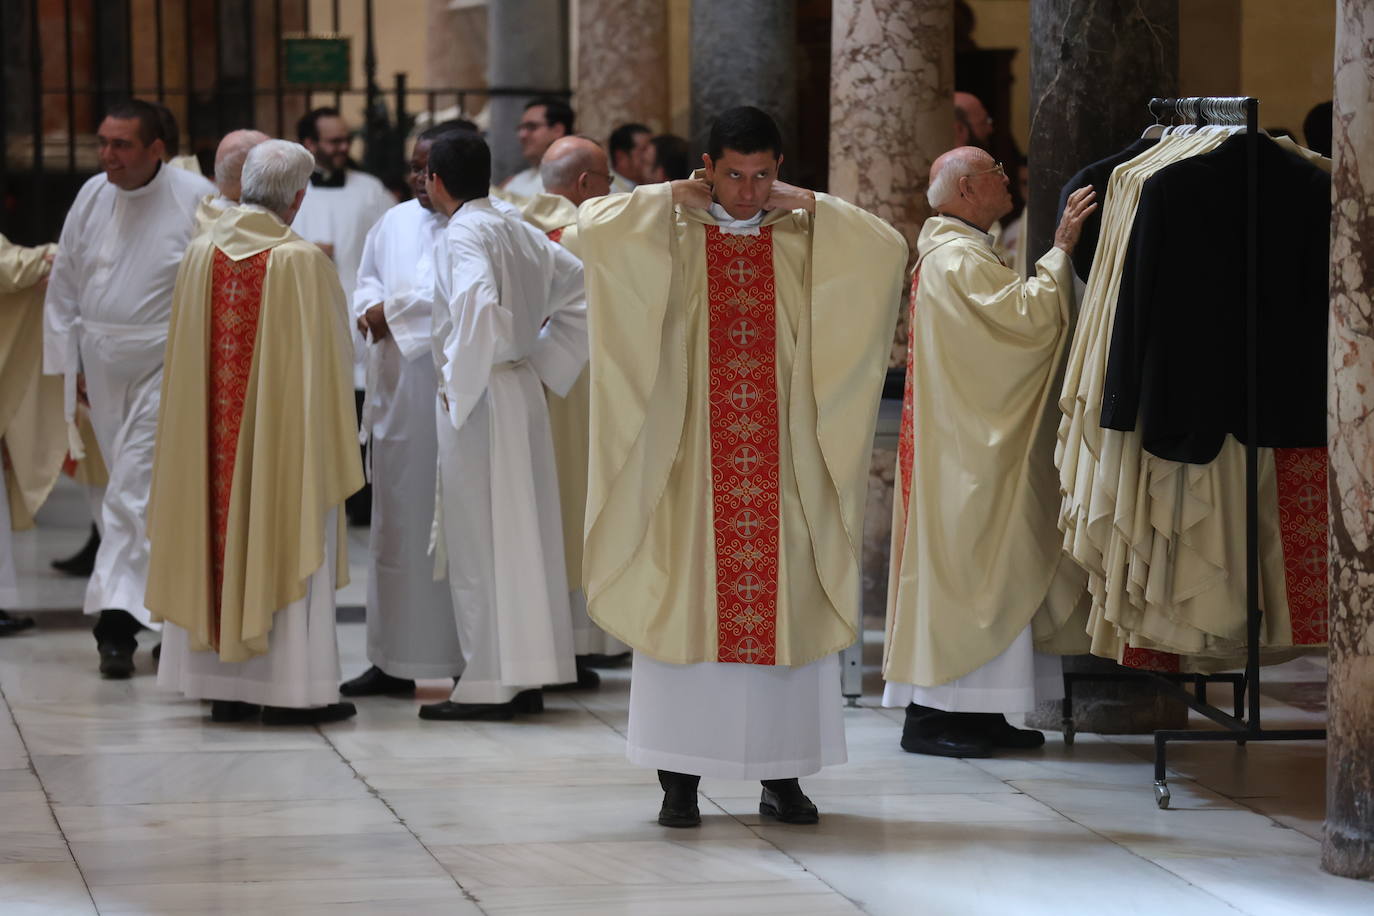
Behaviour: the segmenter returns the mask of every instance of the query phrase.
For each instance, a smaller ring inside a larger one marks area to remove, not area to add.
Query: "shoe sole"
[[[660,826],[677,829],[697,827],[701,825],[701,818],[690,819],[684,818],[679,819],[667,818],[660,816],[657,821]]]
[[[797,817],[787,818],[781,816],[776,807],[770,804],[760,803],[759,808],[759,814],[772,818],[782,823],[797,825],[812,825],[819,823],[819,815],[810,815],[798,818]]]
[[[912,749],[903,741],[900,745],[902,750],[909,753],[957,759],[986,759],[993,756],[993,750],[974,752],[956,752],[949,750],[937,749]]]
[[[484,711],[456,716],[452,715],[426,714],[423,706],[418,714],[419,718],[431,721],[511,721],[514,717],[514,709],[509,709],[498,711]]]

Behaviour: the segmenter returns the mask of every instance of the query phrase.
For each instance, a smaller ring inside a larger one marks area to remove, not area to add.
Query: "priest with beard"
[[[988,230],[1012,208],[1008,177],[1001,164],[980,148],[960,147],[941,155],[932,166],[928,201],[935,213],[922,228],[912,292],[907,378],[898,450],[898,478],[894,501],[882,705],[907,709],[901,747],[909,752],[949,757],[986,757],[1001,749],[1032,749],[1044,743],[1041,732],[1013,727],[1004,715],[1030,711],[1038,701],[1063,697],[1060,659],[1036,650],[1067,624],[1085,590],[1085,575],[1062,553],[1057,521],[1059,494],[1053,463],[1053,426],[1043,418],[1055,408],[1056,382],[1069,329],[1072,294],[1071,257],[1084,221],[1097,207],[1090,185],[1071,194],[1050,250],[1036,264],[1036,276],[1025,280],[1000,258]]]
[[[834,197],[786,184],[778,178],[784,159],[774,119],[756,108],[741,106],[716,118],[698,176],[584,202],[579,213],[580,246],[587,273],[591,354],[590,464],[584,547],[584,579],[591,618],[634,649],[627,743],[630,762],[657,769],[664,796],[658,823],[683,828],[701,824],[696,792],[700,778],[760,780],[760,813],[788,824],[814,824],[819,816],[798,779],[846,760],[837,653],[855,641],[859,609],[863,515],[876,415],[899,304],[907,247],[901,235],[882,220]]]
[[[347,545],[341,512],[344,499],[362,485],[349,374],[351,358],[349,310],[329,259],[289,229],[306,192],[313,159],[302,146],[279,139],[255,145],[243,165],[241,205],[228,210],[189,246],[177,280],[168,346],[148,523],[151,546],[146,606],[167,625],[158,682],[192,699],[212,700],[211,720],[230,723],[262,715],[263,724],[314,724],[353,716],[353,704],[338,702],[339,663],[335,629],[335,589],[347,583]]]

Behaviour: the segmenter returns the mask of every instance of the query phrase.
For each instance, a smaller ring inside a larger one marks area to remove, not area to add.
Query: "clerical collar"
[[[751,218],[744,220],[734,218],[717,202],[713,201],[707,211],[716,219],[717,226],[723,233],[743,235],[759,235],[761,224],[768,211],[760,210]]]
[[[312,187],[331,188],[344,188],[346,183],[346,169],[341,169],[333,172],[329,172],[317,167],[310,176],[310,183]]]
[[[956,215],[941,212],[940,216],[958,221],[965,224],[990,240],[992,237],[990,232],[974,224],[970,221]]]

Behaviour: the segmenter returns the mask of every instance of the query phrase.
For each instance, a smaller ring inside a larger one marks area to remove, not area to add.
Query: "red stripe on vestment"
[[[225,548],[231,492],[239,435],[253,359],[263,286],[270,250],[236,262],[216,248],[213,257],[210,318],[208,444],[214,599],[210,637],[213,648],[219,649]]]
[[[547,232],[546,235],[552,241],[556,243],[560,242],[566,228],[557,228]]]
[[[908,342],[902,413],[898,447],[899,480],[903,509],[909,514],[910,493],[914,461],[914,352],[915,314],[920,272],[918,267],[913,273],[909,301],[909,313]],[[893,552],[893,561],[897,562],[901,554],[899,550]]]
[[[709,412],[716,571],[718,662],[776,665],[777,607],[779,556],[779,425],[776,371],[776,297],[771,229],[764,227],[757,236],[728,234],[710,226],[705,230],[709,329]]]
[[[1274,452],[1278,498],[1279,531],[1283,554],[1285,585],[1292,629],[1293,646],[1325,645],[1328,638],[1328,560],[1329,542],[1328,519],[1328,454],[1326,448],[1275,448]]]

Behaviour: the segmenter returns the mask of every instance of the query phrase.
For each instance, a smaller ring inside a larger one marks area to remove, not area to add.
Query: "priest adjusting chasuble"
[[[1026,627],[1045,601],[1060,562],[1061,545],[1056,524],[1058,495],[1044,415],[1056,391],[1054,383],[1066,337],[1072,281],[1069,257],[1055,247],[1038,261],[1036,278],[1023,280],[999,260],[987,235],[958,219],[936,216],[926,221],[920,237],[898,462],[899,482],[895,492],[884,679],[932,687],[962,677],[1000,655]],[[1072,613],[1075,595],[1061,603]]]
[[[3,443],[4,484],[8,490],[10,518],[0,518],[0,523],[21,530],[33,526],[32,514],[43,504],[62,467],[67,441],[62,416],[63,380],[41,374],[43,322],[44,279],[50,268],[45,256],[57,250],[53,245],[30,247],[15,245],[0,234],[0,439]]]
[[[903,284],[906,244],[898,232],[878,218],[827,194],[818,194],[814,216],[801,211],[773,211],[752,234],[725,234],[706,211],[675,206],[666,182],[583,203],[578,224],[591,312],[591,444],[583,579],[593,620],[637,650],[668,663],[734,662],[800,667],[853,643],[858,615],[862,521],[877,409]]]
[[[189,246],[177,279],[163,385],[148,524],[151,546],[147,606],[156,616],[186,629],[196,650],[215,649],[223,662],[239,662],[266,651],[274,613],[305,596],[307,582],[324,561],[325,515],[363,485],[350,374],[349,311],[331,261],[262,207],[243,206],[229,210]],[[343,512],[339,512],[337,587],[348,582]]]

